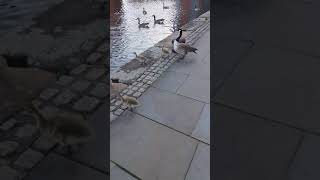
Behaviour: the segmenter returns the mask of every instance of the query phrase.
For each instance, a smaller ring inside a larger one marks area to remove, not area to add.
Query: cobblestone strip
[[[107,44],[105,41],[95,52],[88,56],[86,63],[76,67],[67,75],[63,75],[57,79],[57,81],[49,87],[41,92],[39,96],[33,101],[42,111],[45,117],[49,118],[58,113],[60,109],[75,111],[88,114],[93,113],[101,104],[107,100],[109,88],[107,85],[108,80],[106,74],[108,71],[104,65],[105,55],[108,50]],[[35,113],[23,110],[12,115],[0,124],[0,177],[4,177],[4,179],[21,179],[51,151],[57,144],[44,134],[41,134],[36,127]]]
[[[163,73],[179,58],[179,55],[172,53],[165,58],[161,58],[157,60],[148,68],[127,88],[123,90],[120,94],[122,95],[126,95],[138,98],[149,88],[151,84],[157,80],[161,75]],[[201,36],[203,32],[207,31],[210,27],[210,17],[206,18],[201,18],[202,20],[197,19],[193,20],[201,23],[195,23],[197,27],[191,27],[193,29],[186,37],[187,42],[190,44],[194,44]],[[128,107],[122,104],[121,100],[116,99],[111,97],[110,102],[110,122],[114,121],[119,116],[125,111]],[[189,23],[184,26],[187,27]],[[193,24],[193,21],[189,22]]]

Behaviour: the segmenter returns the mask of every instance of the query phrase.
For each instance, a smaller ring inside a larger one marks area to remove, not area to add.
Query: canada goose
[[[166,54],[170,54],[170,49],[166,47],[163,46],[161,49],[163,53],[164,52]]]
[[[155,15],[152,15],[154,19],[154,23],[157,24],[163,24],[164,22],[163,23],[164,19],[156,19]]]
[[[169,7],[164,5],[164,1],[163,3],[163,9],[169,9]]]
[[[179,43],[186,43],[186,39],[185,38],[181,38],[182,36],[182,31],[186,31],[184,30],[183,30],[179,28],[178,27],[179,33],[179,34],[178,38],[175,39],[178,40]],[[172,52],[176,53],[178,52],[175,52],[175,51],[173,47]],[[172,40],[172,43],[173,45],[175,40]]]
[[[136,57],[135,59],[136,59],[143,65],[145,65],[147,60],[144,56],[140,55],[138,55],[135,51],[134,53]]]
[[[120,92],[127,88],[128,86],[127,84],[121,83],[120,84],[119,80],[116,80],[116,81],[112,79],[112,81],[110,82],[112,94],[114,94],[119,98],[121,98]]]
[[[201,9],[197,7],[197,2],[195,3],[195,7],[194,11],[199,11]]]
[[[180,35],[173,41],[173,52],[176,53],[183,55],[183,57],[189,52],[191,52],[196,53],[197,49],[185,43],[179,42],[180,38],[182,35],[182,31],[186,31],[185,30],[178,30],[180,31]]]
[[[121,98],[124,104],[125,103],[131,110],[131,112],[133,108],[140,106],[140,103],[136,98],[125,95],[123,96],[121,96]]]
[[[143,14],[146,15],[147,13],[148,12],[144,9],[146,8],[143,8]]]
[[[89,141],[94,134],[93,130],[82,114],[71,112],[63,112],[58,114],[50,119],[46,119],[42,113],[37,106],[32,106],[33,111],[38,115],[37,120],[37,126],[41,131],[46,132],[49,137],[57,143],[63,148],[67,148],[69,154],[73,154],[72,149],[75,147],[80,146]]]
[[[141,28],[149,28],[149,25],[148,27],[149,23],[140,23],[140,18],[137,18],[138,22],[138,27]]]

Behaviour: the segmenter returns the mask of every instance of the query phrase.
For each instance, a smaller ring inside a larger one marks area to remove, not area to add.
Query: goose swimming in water
[[[180,35],[174,40],[173,41],[173,52],[176,53],[183,55],[183,59],[185,55],[189,52],[191,52],[196,53],[197,49],[189,45],[184,42],[180,42],[180,39],[182,35],[182,31],[186,31],[185,30],[179,29],[180,33]]]
[[[163,24],[165,22],[162,22],[166,19],[156,19],[155,15],[152,15],[154,19],[154,23],[157,24]]]
[[[195,7],[194,11],[199,11],[201,9],[197,7],[197,2],[195,3]]]
[[[144,56],[140,55],[138,55],[135,51],[134,53],[136,57],[135,59],[137,59],[141,64],[145,65],[147,60]]]
[[[169,9],[169,7],[164,5],[164,1],[163,3],[163,9]]]
[[[137,18],[138,22],[138,27],[141,28],[149,28],[149,25],[148,27],[149,23],[140,23],[140,18]]]
[[[147,13],[148,12],[144,9],[146,8],[143,8],[143,14],[146,15]]]

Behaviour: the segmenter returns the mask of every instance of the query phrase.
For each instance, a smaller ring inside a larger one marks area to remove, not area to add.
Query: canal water
[[[32,20],[36,15],[45,11],[51,7],[63,1],[61,0],[0,0],[0,36],[1,36],[10,31],[20,30],[24,28],[25,27],[27,27],[33,23]]]
[[[183,25],[202,14],[210,9],[210,0],[110,0],[110,22],[111,26],[110,33],[111,37],[110,46],[110,61],[111,73],[119,69],[119,67],[125,64],[135,57],[134,52],[138,54],[141,53],[149,48],[172,33],[172,26],[179,26]],[[149,23],[149,29],[138,28],[138,16],[141,20],[141,23]],[[165,19],[164,24],[160,25],[158,24],[154,25],[154,21],[152,15],[156,15],[156,19]],[[143,15],[143,7],[147,12],[147,14]],[[163,2],[168,8],[163,9]]]

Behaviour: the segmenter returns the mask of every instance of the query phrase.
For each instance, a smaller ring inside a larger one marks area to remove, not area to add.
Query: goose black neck
[[[176,40],[179,41],[182,35],[182,30],[179,30],[180,34],[179,32],[179,35]]]

